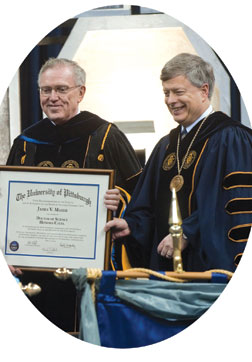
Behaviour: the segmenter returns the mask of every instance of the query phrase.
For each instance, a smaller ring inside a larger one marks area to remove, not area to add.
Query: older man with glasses
[[[104,120],[91,112],[79,110],[79,105],[85,94],[85,71],[75,62],[67,59],[51,58],[43,65],[38,76],[38,82],[41,108],[47,117],[27,128],[16,138],[12,147],[7,161],[7,165],[50,167],[84,168],[101,169],[115,169],[115,183],[125,195],[131,194],[141,171],[141,166],[132,147],[126,137],[115,125]],[[39,284],[42,288],[42,293],[32,300],[35,306],[49,319],[61,328],[68,331],[73,329],[72,323],[74,319],[75,297],[74,285],[66,284],[61,285],[45,273],[25,272],[21,279],[24,283],[32,281]],[[106,207],[114,212],[118,209],[120,194],[118,188],[107,191],[104,197]],[[19,274],[19,270],[9,266],[13,274]]]
[[[38,80],[41,108],[47,117],[24,130],[22,134],[16,138],[7,161],[7,165],[15,165],[49,167],[91,168],[104,169],[116,169],[116,175],[115,184],[131,194],[141,171],[141,166],[132,147],[126,137],[115,125],[104,120],[91,112],[79,110],[79,105],[83,98],[86,90],[85,83],[86,73],[76,62],[66,59],[50,58],[42,67],[39,73]],[[112,210],[117,210],[119,195],[119,190],[109,190],[105,196],[105,205]]]

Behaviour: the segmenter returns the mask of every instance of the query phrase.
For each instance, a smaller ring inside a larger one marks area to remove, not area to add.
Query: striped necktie
[[[186,131],[185,127],[181,133],[181,140],[184,140],[182,139],[186,136],[187,132],[187,129]]]

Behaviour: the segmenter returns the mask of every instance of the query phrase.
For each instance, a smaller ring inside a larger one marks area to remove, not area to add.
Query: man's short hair
[[[79,66],[77,62],[68,59],[62,58],[49,58],[44,64],[41,68],[38,77],[38,84],[40,87],[40,80],[42,73],[43,73],[48,69],[57,67],[61,66],[65,66],[71,68],[72,68],[73,74],[75,80],[76,86],[80,86],[85,85],[86,78],[86,74],[83,68]]]
[[[199,56],[188,53],[181,53],[176,56],[166,63],[162,69],[160,78],[162,81],[166,81],[178,76],[182,75],[186,77],[193,85],[199,88],[206,82],[209,86],[209,93],[208,98],[211,99],[213,93],[215,81],[214,73],[213,68],[209,63],[205,61]]]

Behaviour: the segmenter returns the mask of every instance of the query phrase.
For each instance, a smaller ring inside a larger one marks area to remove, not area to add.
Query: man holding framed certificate
[[[79,250],[76,243],[85,233],[79,223],[73,230],[73,221],[78,209],[85,213],[91,210],[80,198],[92,199],[92,204],[102,208],[100,203],[101,191],[98,198],[98,189],[103,191],[105,205],[108,210],[116,212],[120,199],[126,204],[122,196],[128,197],[132,192],[142,170],[140,164],[132,147],[126,137],[115,125],[104,120],[91,112],[79,110],[79,105],[85,94],[85,71],[75,62],[67,59],[51,58],[42,67],[39,74],[38,81],[41,108],[47,117],[24,130],[21,135],[16,138],[10,152],[7,162],[8,166],[38,167],[46,171],[51,171],[71,169],[76,178],[76,170],[87,169],[115,170],[114,182],[110,183],[111,187],[106,189],[100,187],[99,181],[69,181],[67,186],[62,173],[57,171],[57,181],[53,180],[51,172],[43,172],[36,178],[37,173],[27,169],[22,175],[14,170],[16,181],[13,183],[13,171],[10,178],[6,177],[5,184],[10,208],[6,217],[12,227],[7,229],[10,239],[6,240],[5,251],[11,256],[10,260],[15,260],[15,255],[20,253],[19,261],[25,255],[36,255],[35,243],[40,251],[41,260],[51,260],[45,254],[51,253],[55,260],[67,251]],[[35,273],[26,270],[22,278],[22,282],[34,282],[41,285],[42,289],[41,295],[34,297],[32,301],[39,310],[56,325],[67,331],[73,330],[74,308],[76,298],[74,287],[69,283],[61,285],[57,284],[52,274],[43,272]],[[36,214],[34,221],[29,226],[22,220],[22,229],[16,230],[16,235],[10,235],[15,225],[13,214],[16,210],[15,205],[21,205],[25,200],[27,209],[32,217]],[[55,226],[53,222],[57,222],[58,236],[66,239],[58,246],[45,246],[41,241],[45,239],[40,230],[47,234],[52,243]],[[18,235],[26,240],[26,248],[33,248],[33,252],[25,251],[21,252],[20,245],[15,239]],[[40,241],[34,239],[32,232],[34,228],[37,235],[42,235]],[[88,220],[96,220],[97,208],[94,208],[93,219],[88,213]],[[67,192],[71,195],[79,195],[80,199],[76,197],[63,197]],[[94,247],[88,251],[89,257],[94,254]],[[23,200],[17,201],[18,194],[24,195]],[[10,267],[13,273],[18,273],[18,269]],[[50,175],[49,185],[45,179]],[[40,262],[36,262],[35,267],[41,266]],[[102,267],[108,268],[107,261]],[[71,200],[72,206],[65,201]],[[26,264],[29,268],[33,262]],[[53,191],[57,197],[52,197]],[[81,229],[77,234],[75,229]],[[2,175],[6,175],[3,169]],[[119,187],[114,188],[113,184]],[[78,259],[78,254],[74,258]]]

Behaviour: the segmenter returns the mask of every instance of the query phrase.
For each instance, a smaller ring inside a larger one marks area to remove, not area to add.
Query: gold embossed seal
[[[176,160],[176,156],[175,153],[172,153],[168,155],[163,162],[162,169],[163,167],[163,170],[167,171],[171,170],[171,169],[175,164]]]
[[[183,163],[182,161],[183,167],[184,169],[188,169],[194,162],[197,156],[197,155],[196,151],[192,150],[192,152],[191,150],[185,160],[185,163],[183,159]]]
[[[36,166],[41,167],[54,167],[54,165],[51,161],[47,160],[43,161],[42,161]]]
[[[79,165],[77,161],[73,160],[68,160],[64,162],[61,166],[63,168],[79,168]]]

